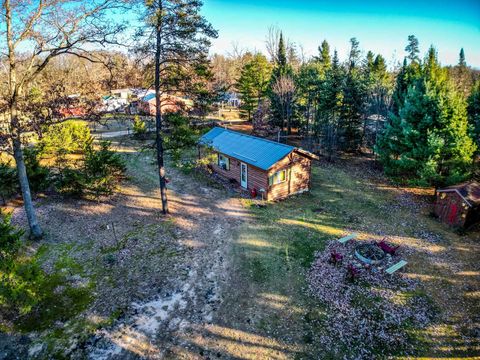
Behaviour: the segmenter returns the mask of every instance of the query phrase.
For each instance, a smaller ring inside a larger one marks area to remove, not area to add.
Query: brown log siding
[[[263,188],[265,191],[268,187],[268,179],[267,172],[261,169],[255,167],[249,164],[244,163],[247,165],[247,189],[256,189],[257,191]],[[224,154],[221,154],[229,159],[230,169],[226,170],[218,166],[218,162],[212,163],[211,165],[214,171],[219,174],[225,178],[230,179],[234,179],[240,185],[240,167],[241,161],[235,158],[230,157]]]
[[[287,180],[284,182],[270,186],[267,197],[268,200],[274,200],[284,198],[292,194],[310,190],[311,170],[311,160],[303,156],[301,156],[293,152],[273,166],[269,171],[268,176],[272,175],[279,171],[283,170],[287,170]]]
[[[266,171],[246,163],[247,167],[247,187],[250,190],[255,188],[258,192],[261,188],[266,190],[266,200],[277,200],[299,192],[307,191],[310,189],[311,167],[311,160],[296,153],[292,153],[281,160],[270,169]],[[240,186],[240,165],[242,161],[226,155],[222,153],[222,155],[229,159],[230,169],[226,170],[218,166],[218,157],[215,157],[215,162],[211,164],[213,171],[227,179],[234,179]],[[269,186],[269,176],[283,169],[287,170],[288,176],[286,181],[282,183]]]

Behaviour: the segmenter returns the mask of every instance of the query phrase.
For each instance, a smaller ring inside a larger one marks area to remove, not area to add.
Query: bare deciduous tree
[[[291,132],[291,120],[295,98],[295,94],[296,88],[295,83],[292,77],[288,75],[281,75],[275,82],[272,87],[272,91],[278,99],[279,104],[281,109],[281,119],[282,129],[287,128],[287,133],[290,134]]]
[[[123,6],[123,2],[114,0],[91,0],[87,1],[65,0],[3,0],[0,15],[0,59],[5,59],[4,71],[6,82],[1,88],[0,103],[3,107],[0,112],[5,114],[6,124],[0,129],[1,144],[11,147],[15,161],[26,213],[32,237],[42,237],[42,230],[37,220],[32,202],[30,188],[25,166],[22,147],[22,134],[32,130],[32,118],[22,111],[28,101],[29,92],[35,81],[53,59],[63,54],[69,54],[94,61],[86,47],[111,43],[122,28],[114,24],[113,20],[106,21],[105,16],[114,14],[110,12]]]
[[[265,42],[266,50],[270,57],[270,61],[274,63],[277,63],[277,54],[278,46],[280,38],[281,31],[279,27],[271,25],[268,29],[268,33]]]

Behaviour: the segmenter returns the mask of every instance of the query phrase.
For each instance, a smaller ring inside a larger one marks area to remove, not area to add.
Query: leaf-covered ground
[[[427,357],[472,357],[480,355],[479,344],[479,232],[472,232],[465,236],[459,236],[429,216],[431,207],[425,191],[397,188],[388,183],[368,162],[350,159],[333,164],[321,163],[314,166],[313,192],[259,208],[249,200],[242,200],[200,175],[169,168],[171,216],[161,216],[154,161],[151,151],[142,151],[138,142],[122,139],[114,144],[127,160],[129,180],[125,182],[114,197],[97,203],[51,197],[37,200],[39,217],[48,235],[40,243],[31,244],[29,251],[36,256],[48,272],[59,272],[67,282],[64,286],[85,290],[72,310],[62,316],[46,303],[46,319],[37,324],[32,318],[28,328],[21,326],[0,338],[0,358],[50,358],[54,355],[70,358],[113,359],[119,358],[250,359],[303,359],[336,358],[319,340],[325,330],[324,321],[329,316],[327,306],[309,292],[307,274],[318,251],[323,249],[329,241],[351,232],[360,233],[360,240],[379,240],[385,236],[401,247],[401,256],[410,262],[404,274],[418,281],[436,310],[434,320],[426,329],[412,330],[411,335],[419,345],[418,354]],[[14,217],[16,223],[24,226],[25,220],[20,207]],[[386,353],[394,354],[396,349],[386,349]]]

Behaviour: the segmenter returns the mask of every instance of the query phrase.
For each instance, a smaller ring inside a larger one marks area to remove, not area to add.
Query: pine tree
[[[400,108],[398,115],[393,115],[382,136],[378,143],[378,149],[382,163],[387,174],[410,179],[418,184],[438,186],[457,182],[468,176],[473,159],[473,154],[476,148],[468,133],[466,104],[462,96],[457,93],[448,78],[446,70],[440,67],[434,47],[429,50],[421,73],[413,85],[409,87],[404,102]]]
[[[348,68],[343,86],[343,99],[340,118],[339,129],[342,140],[342,149],[349,151],[354,151],[358,150],[361,144],[361,128],[366,100],[366,91],[364,82],[358,65],[360,56],[359,43],[355,38],[350,39],[351,45]]]
[[[359,43],[359,42],[355,37],[350,39],[351,49],[350,47],[349,58],[349,68],[355,68],[357,65],[359,58],[360,54]]]
[[[332,59],[331,66],[325,70],[325,79],[320,84],[318,95],[316,100],[318,105],[315,130],[321,140],[321,145],[329,160],[333,158],[337,149],[338,127],[341,108],[343,100],[343,88],[344,70],[340,63],[336,49]]]
[[[330,47],[327,41],[325,40],[324,39],[319,49],[319,55],[317,59],[325,68],[328,68],[331,64]]]
[[[413,35],[409,35],[408,38],[408,44],[404,50],[408,53],[407,57],[410,61],[412,63],[418,63],[420,59],[418,55],[420,51],[419,50],[419,42],[417,38]]]
[[[364,144],[371,147],[375,144],[377,136],[380,126],[378,117],[386,119],[391,106],[391,95],[392,85],[391,77],[388,71],[385,59],[380,55],[374,55],[370,50],[366,57],[363,68],[363,81],[366,93],[365,95],[366,99],[364,119],[363,135],[362,136]],[[373,114],[376,118],[374,132],[370,132],[366,125],[370,120]]]
[[[472,128],[473,137],[477,143],[479,149],[480,147],[480,80],[477,80],[472,89],[470,95],[468,99],[468,114],[469,122]]]
[[[419,75],[421,70],[420,66],[419,49],[419,44],[418,39],[413,35],[408,36],[408,44],[405,49],[408,53],[407,57],[404,58],[403,64],[397,76],[396,83],[392,97],[392,111],[395,115],[399,115],[399,110],[402,106],[409,87],[415,82]]]
[[[462,93],[466,97],[468,97],[473,86],[474,77],[473,77],[471,72],[467,65],[464,50],[462,47],[459,53],[459,60],[456,66],[449,69],[454,81],[455,81],[456,89]]]
[[[465,56],[464,50],[462,47],[459,54],[459,61],[458,65],[461,67],[465,67],[467,66]]]
[[[241,71],[241,75],[237,83],[237,88],[242,97],[242,103],[241,108],[246,114],[249,121],[251,117],[254,111],[265,97],[271,74],[271,66],[264,54],[256,53],[251,60],[244,65]]]
[[[314,109],[315,109],[317,102],[317,97],[320,91],[321,84],[325,79],[325,69],[318,60],[314,60],[302,65],[296,78],[296,81],[298,93],[298,104],[300,109],[300,113],[302,114],[305,121],[305,135],[309,136],[313,119],[315,115]]]
[[[208,52],[210,45],[210,39],[217,37],[217,32],[201,14],[202,3],[198,1],[182,0],[151,0],[145,2],[142,17],[145,22],[144,27],[137,33],[138,51],[151,62],[156,101],[156,113],[155,117],[156,131],[156,150],[160,190],[162,202],[162,210],[164,214],[168,213],[168,208],[166,184],[166,173],[164,163],[164,121],[162,111],[162,107],[166,105],[162,100],[162,95],[170,92],[179,93],[177,92],[187,93],[193,88],[197,88],[195,81],[204,78],[208,68]]]
[[[287,57],[286,48],[283,36],[283,33],[281,32],[278,46],[277,57],[277,67],[282,70],[285,70],[287,66]]]
[[[405,57],[401,68],[396,78],[396,82],[394,90],[392,97],[392,110],[393,114],[398,115],[400,109],[403,105],[406,93],[408,89],[409,83],[407,76],[407,69],[408,67],[407,62],[407,58]]]

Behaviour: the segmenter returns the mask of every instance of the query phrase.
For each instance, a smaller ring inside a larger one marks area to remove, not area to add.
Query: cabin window
[[[287,172],[286,170],[282,170],[275,173],[269,177],[269,186],[282,183],[286,181],[287,179]]]
[[[228,171],[229,169],[230,171],[230,165],[229,158],[221,154],[218,154],[218,166],[223,169]]]

